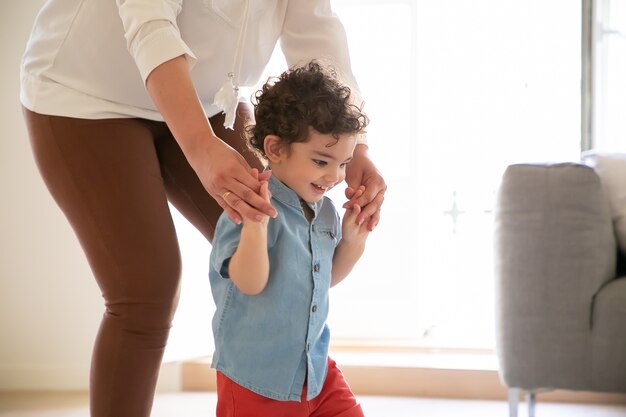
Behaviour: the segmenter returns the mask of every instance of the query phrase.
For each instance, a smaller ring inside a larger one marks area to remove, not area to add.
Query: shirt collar
[[[285,204],[293,207],[302,212],[301,200],[299,196],[290,188],[272,175],[269,179],[269,189],[273,198]],[[320,199],[319,201],[312,203],[305,202],[313,211],[316,217],[324,199]]]

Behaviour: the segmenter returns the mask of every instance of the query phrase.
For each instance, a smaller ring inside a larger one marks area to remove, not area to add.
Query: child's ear
[[[268,160],[271,162],[276,162],[280,159],[283,154],[284,150],[284,145],[279,137],[275,135],[267,135],[264,140],[264,150]]]

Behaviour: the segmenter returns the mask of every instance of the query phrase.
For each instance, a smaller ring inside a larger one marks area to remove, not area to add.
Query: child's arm
[[[347,276],[363,253],[369,232],[366,222],[360,225],[356,225],[356,219],[361,211],[361,207],[355,204],[351,209],[347,209],[342,220],[342,237],[335,250],[332,267],[331,287],[339,283]]]
[[[248,295],[256,295],[262,292],[267,283],[269,275],[269,263],[267,241],[267,225],[269,220],[269,216],[264,216],[261,222],[251,220],[244,217],[240,241],[238,246],[229,263],[228,272],[230,277],[241,292]],[[267,182],[263,182],[261,188],[260,195],[269,202],[270,200],[270,194]]]

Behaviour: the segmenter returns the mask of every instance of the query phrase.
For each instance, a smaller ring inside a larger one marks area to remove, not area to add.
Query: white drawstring
[[[214,104],[225,113],[224,127],[233,130],[235,116],[239,95],[239,80],[243,58],[243,52],[248,24],[249,12],[249,0],[245,0],[244,14],[236,48],[231,72],[228,73],[227,78],[222,85],[220,89],[216,94],[214,98]]]

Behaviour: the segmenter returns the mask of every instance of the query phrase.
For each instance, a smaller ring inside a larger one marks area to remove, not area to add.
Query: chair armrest
[[[591,167],[575,163],[555,164],[521,164],[508,167],[502,179],[495,214],[496,338],[502,380],[509,386],[529,389],[543,387],[576,388],[583,385],[589,365],[590,325],[594,296],[605,283],[615,278],[616,256],[617,250],[608,203],[598,176]]]

